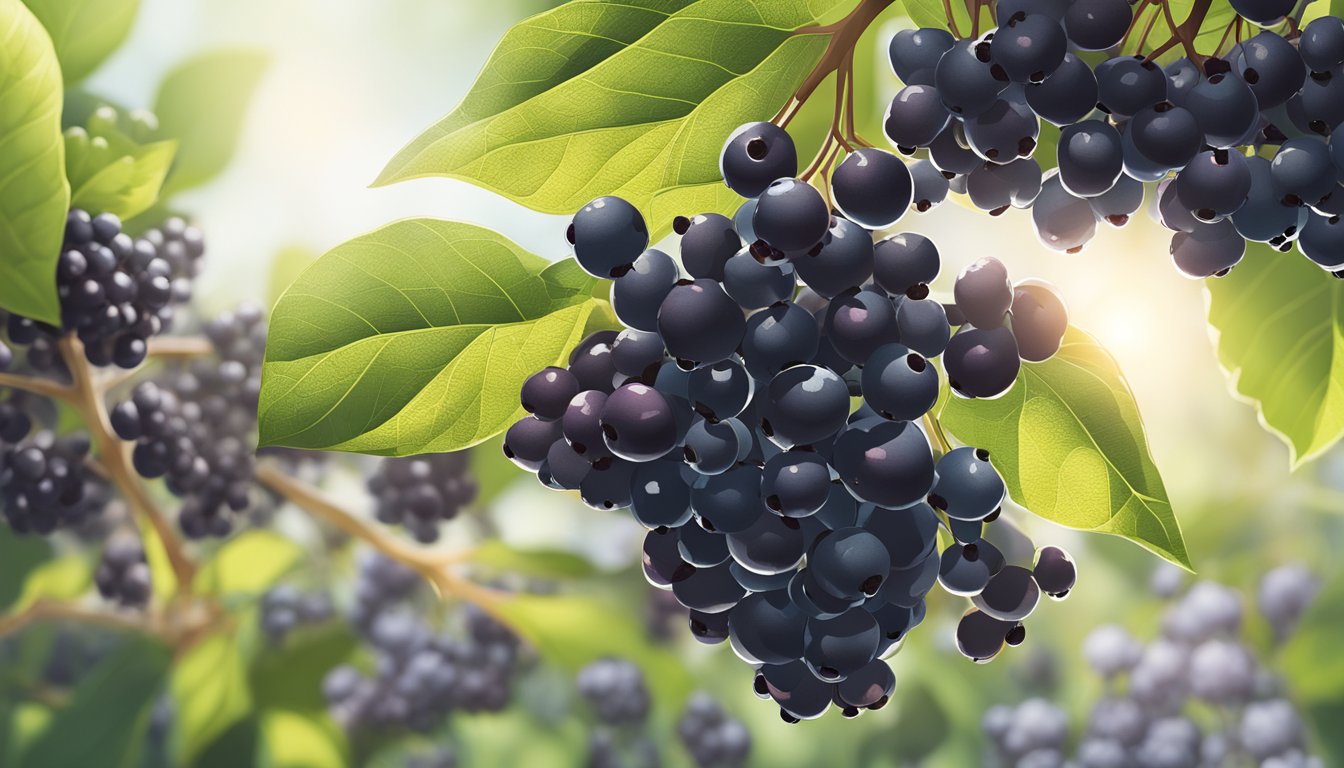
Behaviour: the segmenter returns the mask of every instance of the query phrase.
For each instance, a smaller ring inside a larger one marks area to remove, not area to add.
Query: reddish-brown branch
[[[847,59],[851,57],[858,40],[878,15],[896,0],[862,0],[852,12],[842,19],[832,24],[800,29],[795,33],[801,35],[824,34],[829,36],[827,47],[818,63],[801,84],[790,101],[801,106],[830,74],[837,72]]]

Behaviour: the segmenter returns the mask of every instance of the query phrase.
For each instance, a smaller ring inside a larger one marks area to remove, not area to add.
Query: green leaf
[[[193,768],[235,768],[256,765],[260,729],[257,719],[254,715],[235,724],[208,745],[193,765]]]
[[[214,557],[198,574],[196,580],[197,591],[215,595],[259,596],[297,565],[304,556],[303,550],[291,540],[274,532],[262,530],[252,530],[239,535],[220,548]]]
[[[180,146],[176,163],[163,191],[165,196],[201,185],[217,176],[232,159],[249,102],[261,76],[269,64],[269,56],[257,51],[240,49],[216,51],[199,55],[181,64],[168,74],[160,86],[155,102],[154,112],[159,118],[161,136],[180,140]]]
[[[774,116],[820,60],[831,36],[798,29],[812,27],[833,10],[853,8],[855,0],[779,0],[766,4],[734,0],[587,0],[572,2],[519,23],[505,35],[472,88],[457,109],[413,141],[391,161],[374,184],[382,185],[431,175],[463,179],[539,211],[571,214],[593,197],[620,194],[646,213],[655,232],[663,231],[673,217],[691,211],[731,211],[742,201],[721,183],[717,160],[724,140],[740,123]]]
[[[1188,570],[1191,566],[1183,538],[1158,470],[1150,456],[1137,404],[1113,358],[1089,336],[1071,328],[1059,353],[1044,363],[1025,363],[1016,383],[1006,394],[995,400],[948,399],[939,415],[945,428],[963,443],[988,450],[994,467],[1003,475],[1011,498],[1038,516],[1067,527],[1122,536]]]
[[[0,308],[54,325],[61,323],[55,271],[71,195],[64,171],[64,143],[61,133],[62,84],[60,66],[48,35],[27,7],[18,0],[0,0],[0,255]]]
[[[69,555],[56,559],[48,560],[30,571],[23,583],[22,591],[15,602],[12,610],[17,611],[22,610],[41,600],[67,601],[76,599],[84,594],[90,587],[92,580],[92,573],[89,563],[83,558],[77,555]]]
[[[1227,277],[1205,282],[1210,296],[1208,320],[1216,335],[1218,357],[1236,394],[1256,407],[1263,424],[1289,446],[1294,467],[1323,453],[1344,435],[1344,285],[1296,253],[1281,254],[1261,244],[1248,244],[1247,256]]]
[[[904,4],[909,17],[918,27],[928,27],[949,30],[950,28],[943,0],[906,0]],[[970,37],[972,29],[971,19],[965,0],[950,0],[949,4],[957,31],[964,37]],[[994,26],[988,5],[981,9],[981,31],[988,30]]]
[[[593,576],[598,572],[591,562],[577,554],[558,550],[521,550],[511,547],[497,539],[488,539],[473,550],[470,560],[473,564],[499,571],[550,579],[575,579]]]
[[[259,412],[261,444],[391,455],[463,449],[495,435],[523,414],[516,395],[525,378],[542,367],[562,362],[580,339],[598,303],[592,296],[595,280],[582,273],[572,259],[550,264],[493,232],[467,224],[430,220],[409,220],[396,223],[336,247],[305,272],[278,301],[271,318]]]
[[[317,627],[303,628],[289,634],[281,647],[267,646],[255,659],[249,672],[253,697],[257,709],[272,708],[321,712],[326,705],[320,687],[327,672],[348,660],[360,645],[349,627],[341,621]]]
[[[625,606],[594,597],[574,595],[538,595],[516,594],[503,599],[493,606],[496,617],[525,639],[547,660],[572,673],[599,657],[620,656],[642,667],[656,697],[661,701],[680,703],[693,688],[687,668],[670,652],[649,643],[645,629]]]
[[[343,734],[329,722],[321,721],[315,717],[287,711],[272,711],[263,715],[261,722],[260,763],[271,768],[345,768],[349,763]]]
[[[45,537],[33,536],[18,536],[7,526],[0,526],[0,612],[8,611],[11,605],[18,600],[30,575],[52,556],[52,548],[50,543]]]
[[[89,129],[71,128],[65,134],[67,173],[71,188],[71,205],[94,213],[109,212],[124,220],[130,219],[150,208],[156,203],[177,149],[176,141],[162,141],[140,145],[116,128],[115,115],[109,108],[104,111],[112,116],[112,120],[97,120]]]
[[[56,713],[49,726],[36,738],[18,761],[16,768],[48,768],[52,766],[101,766],[116,765],[132,750],[138,748],[146,721],[142,716],[160,692],[168,670],[170,653],[161,645],[142,636],[123,644],[117,652],[101,663],[78,687],[71,702]]]
[[[66,83],[77,83],[93,72],[127,37],[138,12],[139,0],[23,0],[50,33]]]
[[[215,740],[247,715],[251,708],[251,698],[244,660],[239,648],[237,635],[235,631],[210,636],[195,645],[175,665],[172,673],[171,690],[175,703],[175,723],[179,737],[177,747],[179,761],[184,764],[190,764]]]

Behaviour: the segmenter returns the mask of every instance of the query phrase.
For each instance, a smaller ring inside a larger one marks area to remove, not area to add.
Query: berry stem
[[[945,433],[939,420],[930,412],[923,415],[923,420],[926,432],[930,438],[935,443],[935,447],[943,454],[949,453],[952,449],[950,442]]]
[[[798,29],[795,34],[800,35],[823,34],[830,36],[826,50],[812,71],[808,74],[786,106],[773,122],[783,126],[829,75],[839,71],[846,61],[852,58],[854,48],[862,34],[880,13],[896,0],[861,0],[857,7],[842,19],[831,24]]]
[[[454,595],[474,604],[497,619],[504,621],[497,607],[505,593],[483,587],[455,573],[451,568],[470,559],[472,552],[445,552],[422,549],[408,544],[371,525],[327,498],[317,489],[285,473],[271,463],[262,463],[257,466],[255,475],[258,482],[310,514],[332,525],[353,538],[362,540],[384,555],[416,571],[431,584],[440,595]]]
[[[148,343],[148,356],[152,358],[167,358],[182,359],[206,356],[214,353],[214,348],[208,339],[201,337],[152,337]]]
[[[39,599],[20,611],[0,617],[0,637],[11,635],[33,624],[45,621],[68,621],[99,626],[116,630],[130,632],[144,632],[146,623],[140,618],[107,611],[94,610],[67,603],[46,599]]]
[[[962,36],[957,26],[954,14],[951,7],[950,0],[943,0],[943,6],[949,30],[959,40]]]
[[[80,414],[88,429],[101,462],[109,477],[142,520],[153,528],[162,542],[181,590],[190,591],[197,567],[186,554],[183,542],[167,519],[159,511],[129,461],[127,447],[115,434],[111,427],[102,390],[94,380],[91,369],[86,360],[82,343],[72,334],[59,339],[58,346],[73,380],[69,402]]]
[[[1212,5],[1212,0],[1195,0],[1190,12],[1182,23],[1177,25],[1172,14],[1169,3],[1165,2],[1159,3],[1166,21],[1175,40],[1179,41],[1191,61],[1197,64],[1201,63],[1206,57],[1200,55],[1194,46],[1194,40]]]
[[[32,393],[69,403],[74,401],[75,393],[71,387],[49,380],[30,376],[4,373],[0,373],[0,387],[7,387]]]

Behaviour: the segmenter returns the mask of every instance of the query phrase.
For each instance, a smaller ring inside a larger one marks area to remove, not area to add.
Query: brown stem
[[[54,381],[33,376],[4,373],[0,373],[0,387],[7,387],[71,403],[76,395],[72,388]]]
[[[160,358],[192,358],[212,355],[215,349],[208,339],[201,337],[155,337],[148,342],[148,356]]]
[[[896,0],[861,0],[858,6],[845,17],[832,24],[798,29],[795,35],[826,34],[830,36],[827,47],[818,63],[801,84],[792,99],[800,105],[807,100],[830,74],[837,71],[852,54],[854,48],[863,33],[878,15]]]
[[[1179,41],[1191,61],[1198,64],[1206,58],[1199,54],[1194,45],[1194,41],[1211,8],[1213,0],[1195,0],[1190,12],[1182,24],[1176,25],[1168,2],[1160,2],[1161,9],[1174,37]]]
[[[181,590],[190,590],[195,574],[195,565],[186,554],[183,542],[168,520],[161,514],[128,459],[128,446],[121,441],[112,430],[102,392],[93,378],[91,369],[86,360],[82,343],[74,335],[66,335],[57,343],[73,379],[71,405],[79,412],[89,431],[100,460],[109,477],[142,521],[153,528],[162,542]]]
[[[30,625],[44,621],[70,621],[94,625],[127,632],[142,632],[146,630],[146,622],[138,617],[88,609],[65,603],[42,599],[33,603],[23,610],[0,617],[0,637],[11,635]]]
[[[452,594],[475,604],[498,618],[496,605],[505,594],[478,585],[453,572],[452,567],[469,559],[471,553],[433,551],[411,545],[387,533],[379,527],[357,517],[326,497],[317,489],[283,472],[273,464],[264,461],[257,466],[255,474],[257,481],[301,509],[335,527],[352,537],[362,540],[384,555],[414,570],[433,585],[442,594]]]
[[[962,36],[959,30],[951,7],[950,0],[942,0],[945,15],[949,28],[954,37],[960,39]]]

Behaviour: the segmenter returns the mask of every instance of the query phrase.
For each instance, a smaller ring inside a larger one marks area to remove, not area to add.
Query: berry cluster
[[[655,768],[661,763],[657,746],[644,731],[649,719],[652,704],[642,671],[634,664],[624,659],[604,658],[590,663],[579,671],[576,682],[577,690],[598,722],[589,734],[588,765],[592,768]]]
[[[696,692],[690,697],[676,727],[679,738],[699,768],[737,768],[745,764],[750,755],[752,743],[750,733],[742,722],[731,717],[715,699],[705,692]]]
[[[464,610],[465,630],[461,635],[435,632],[406,601],[418,591],[414,587],[402,591],[407,581],[402,567],[378,555],[361,561],[356,589],[356,607],[351,619],[377,658],[376,670],[370,677],[353,666],[340,666],[327,673],[322,689],[333,717],[346,728],[431,730],[453,711],[497,711],[506,706],[519,659],[518,640],[505,628],[469,604]],[[394,587],[384,592],[383,585]]]
[[[1267,30],[1237,44],[1221,58],[1179,59],[1164,67],[1142,56],[1104,58],[1093,68],[1080,53],[1114,49],[1130,30],[1134,12],[1129,0],[1017,0],[997,4],[998,27],[978,38],[958,40],[944,30],[928,28],[898,32],[889,43],[890,63],[904,87],[892,101],[883,126],[886,137],[903,154],[928,153],[910,167],[915,208],[924,211],[944,200],[950,189],[967,194],[974,205],[996,216],[1011,207],[1030,208],[1040,241],[1054,250],[1077,252],[1094,236],[1099,221],[1122,227],[1143,204],[1145,183],[1158,182],[1158,220],[1174,232],[1170,254],[1180,272],[1195,279],[1224,274],[1243,258],[1246,241],[1266,242],[1286,252],[1295,241],[1302,254],[1333,274],[1344,270],[1344,190],[1344,142],[1330,135],[1344,120],[1344,20],[1327,15],[1309,23],[1294,42]],[[1251,23],[1275,24],[1295,5],[1287,0],[1257,2],[1232,3]],[[1043,175],[1035,154],[1043,121],[1060,127],[1055,171]]]
[[[10,340],[18,345],[36,345],[28,354],[31,365],[41,371],[55,367],[49,340],[65,332],[75,332],[84,345],[86,359],[95,366],[137,367],[146,357],[149,338],[170,328],[174,318],[174,304],[190,300],[192,279],[198,271],[197,262],[205,250],[201,232],[174,218],[137,240],[122,232],[121,222],[115,215],[104,213],[94,216],[75,208],[68,215],[62,252],[57,263],[57,282],[62,314],[62,328],[53,328],[18,315],[10,315],[7,327]]]
[[[90,446],[88,436],[79,433],[58,437],[48,429],[34,429],[29,400],[16,394],[0,403],[0,503],[5,519],[15,533],[47,535],[58,529],[79,526],[98,514],[109,494],[106,483],[86,469]]]
[[[290,633],[301,626],[326,622],[333,614],[333,607],[330,597],[322,592],[303,593],[291,584],[281,584],[267,591],[260,601],[259,626],[270,642],[277,645],[283,643]]]
[[[191,538],[228,535],[234,525],[228,512],[244,512],[257,502],[253,476],[256,415],[266,331],[262,309],[247,304],[216,316],[204,328],[216,355],[170,366],[162,373],[135,386],[130,398],[112,408],[112,426],[120,439],[136,442],[132,456],[136,471],[146,478],[164,477],[167,489],[183,500],[179,513],[179,526]]]
[[[969,656],[984,660],[1023,635],[1019,622],[1034,609],[1041,591],[1063,594],[1073,585],[1072,563],[1059,550],[1045,550],[1036,571],[1013,565],[982,537],[983,521],[996,518],[1006,489],[983,449],[949,448],[937,459],[919,423],[936,404],[941,377],[931,358],[941,356],[951,389],[966,397],[996,397],[1012,387],[1023,359],[1044,361],[1058,349],[1068,323],[1063,304],[1047,285],[1011,283],[1001,262],[984,258],[961,272],[948,307],[928,298],[928,286],[941,270],[935,244],[911,232],[874,243],[871,230],[891,226],[909,206],[909,175],[899,158],[877,150],[859,150],[837,167],[831,185],[839,211],[831,212],[818,190],[797,178],[797,153],[788,134],[771,123],[752,123],[735,130],[724,146],[720,164],[728,187],[750,198],[733,220],[712,213],[675,221],[681,260],[648,246],[648,231],[637,209],[618,197],[599,197],[576,214],[567,234],[582,269],[611,280],[611,306],[627,329],[594,333],[573,349],[567,368],[547,367],[524,382],[519,399],[529,415],[508,429],[503,452],[550,488],[577,490],[584,502],[598,509],[625,508],[649,531],[644,543],[645,576],[689,609],[691,631],[705,643],[730,639],[738,654],[758,666],[757,691],[776,700],[787,720],[818,717],[835,701],[849,716],[884,705],[895,681],[884,659],[924,616],[924,596],[940,578],[954,592],[977,600],[958,633]],[[936,546],[940,524],[962,540],[940,556]]]
[[[1212,582],[1200,582],[1181,595],[1178,584],[1162,620],[1161,637],[1144,646],[1117,624],[1098,628],[1084,642],[1083,653],[1089,665],[1106,681],[1108,695],[1094,704],[1072,761],[1065,758],[1070,729],[1067,715],[1046,699],[1030,699],[1015,707],[997,706],[988,710],[981,724],[993,747],[993,765],[1050,768],[1216,768],[1247,764],[1270,768],[1319,768],[1321,761],[1307,757],[1304,726],[1294,707],[1284,696],[1280,681],[1257,659],[1251,645],[1241,641],[1242,601],[1238,592]],[[1271,570],[1260,584],[1260,610],[1283,640],[1316,593],[1317,580],[1299,564]],[[1203,732],[1195,715],[1200,708],[1212,708],[1228,729]],[[1176,581],[1165,574],[1161,580],[1164,587]]]
[[[377,472],[369,480],[368,487],[376,502],[376,516],[382,522],[390,525],[403,524],[420,543],[431,543],[439,540],[439,523],[452,520],[460,510],[474,500],[478,487],[470,468],[467,452],[453,452],[403,458],[389,458],[379,462]]]
[[[152,579],[145,552],[139,537],[130,531],[120,531],[108,539],[94,575],[95,584],[101,596],[124,607],[139,608],[146,606],[152,594]]]

